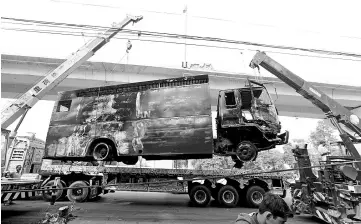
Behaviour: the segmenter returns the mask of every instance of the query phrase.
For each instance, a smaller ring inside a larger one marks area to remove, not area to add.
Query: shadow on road
[[[1,212],[1,219],[3,224],[3,219],[5,219],[16,216],[25,216],[32,212],[33,211],[25,210],[6,210],[6,212]]]

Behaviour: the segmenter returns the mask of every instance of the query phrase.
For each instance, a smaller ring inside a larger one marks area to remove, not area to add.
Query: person
[[[11,172],[10,174],[10,178],[20,178],[21,177],[21,173],[20,172],[22,168],[22,166],[21,165],[17,165],[16,168],[16,172]]]
[[[258,212],[250,213],[252,214],[240,213],[235,222],[235,224],[283,224],[287,222],[287,218],[293,217],[291,210],[286,203],[280,196],[269,193],[266,193],[263,200],[259,206]]]

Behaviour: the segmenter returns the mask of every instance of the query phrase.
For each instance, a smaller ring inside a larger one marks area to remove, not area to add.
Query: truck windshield
[[[255,98],[258,99],[257,102],[258,103],[266,105],[272,105],[272,101],[265,88],[259,88],[261,89],[256,89],[253,91],[254,95]]]

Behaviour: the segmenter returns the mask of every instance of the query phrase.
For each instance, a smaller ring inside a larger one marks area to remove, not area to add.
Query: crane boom
[[[29,90],[18,98],[18,99],[9,106],[2,110],[1,115],[1,127],[5,129],[9,126],[29,109],[34,106],[37,102],[45,96],[49,91],[55,87],[83,63],[91,57],[113,37],[127,25],[132,22],[134,23],[139,21],[144,17],[140,16],[134,16],[128,15],[122,22],[118,23],[114,23],[113,26],[90,42],[86,44],[77,51],[67,58],[68,59],[56,68],[45,75],[45,77],[41,80]]]
[[[358,109],[350,110],[340,104],[307,81],[296,75],[273,59],[268,56],[263,52],[257,52],[250,63],[250,68],[256,68],[261,66],[276,76],[281,80],[294,89],[302,96],[310,101],[316,106],[321,109],[330,120],[333,125],[337,128],[340,133],[340,136],[346,147],[353,157],[360,159],[361,158],[358,152],[352,142],[351,139],[357,142],[361,142],[361,127],[360,118],[355,114],[359,113]],[[361,164],[358,163],[359,168],[361,169]]]

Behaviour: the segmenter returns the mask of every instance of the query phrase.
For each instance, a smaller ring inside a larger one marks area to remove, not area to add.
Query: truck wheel
[[[88,185],[83,181],[76,181],[69,186],[70,188],[77,187],[81,187],[77,189],[68,189],[67,192],[67,196],[70,201],[77,202],[82,202],[86,200],[89,194],[89,188],[81,188],[84,187],[88,187]]]
[[[98,161],[102,161],[109,160],[111,156],[112,150],[112,146],[108,144],[105,142],[99,142],[98,145],[97,143],[93,149],[93,155],[94,159]]]
[[[257,147],[252,143],[248,141],[242,141],[237,147],[236,151],[236,155],[239,160],[244,162],[251,161],[255,159],[257,155]]]
[[[221,188],[218,192],[218,200],[221,205],[227,207],[233,207],[237,206],[239,199],[239,195],[237,191],[234,187],[229,185],[226,185],[222,187]]]
[[[47,201],[51,201],[52,199],[52,192],[54,192],[50,190],[48,191],[43,191],[42,195],[44,200]],[[47,188],[51,189],[54,186],[55,180],[50,180],[49,182],[44,185],[45,190]],[[62,197],[64,190],[56,190],[55,195],[56,200],[60,199]],[[57,185],[56,188],[62,188],[64,187],[60,181]]]
[[[258,186],[251,186],[247,191],[246,195],[246,199],[248,206],[253,207],[258,207],[259,205],[263,200],[263,195],[265,194],[265,190],[262,187]]]
[[[202,185],[194,185],[190,191],[189,196],[191,201],[195,206],[200,207],[206,207],[210,203],[211,197],[211,193],[209,189],[206,186]]]

